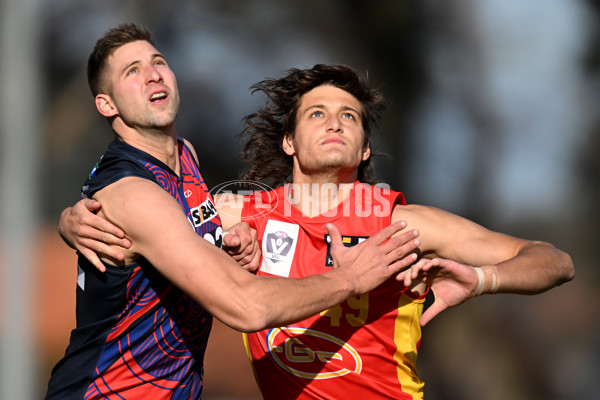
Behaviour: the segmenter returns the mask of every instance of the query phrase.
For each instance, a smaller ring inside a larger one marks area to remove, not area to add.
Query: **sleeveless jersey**
[[[423,384],[418,377],[415,364],[421,336],[419,320],[422,313],[425,295],[417,296],[393,278],[374,290],[358,297],[351,297],[339,305],[298,323],[245,335],[244,340],[258,382],[265,399],[357,399],[422,399]],[[245,197],[242,218],[257,230],[263,256],[258,274],[296,278],[323,273],[332,268],[329,240],[325,224],[331,222],[339,229],[346,247],[356,245],[390,224],[393,207],[397,204],[406,205],[403,194],[356,182],[350,193],[338,207],[312,218],[306,216],[293,206],[288,196],[289,185],[269,192],[259,192]]]
[[[124,267],[106,264],[107,273],[101,273],[79,254],[76,296],[76,327],[71,333],[70,342],[64,356],[53,369],[45,399],[201,399],[203,385],[203,358],[212,323],[212,316],[201,306],[168,281],[145,258]],[[194,159],[182,141],[178,143],[181,167],[180,177],[158,159],[115,138],[90,174],[82,189],[82,195],[90,197],[97,191],[124,177],[133,176],[148,179],[160,185],[178,201],[196,232],[219,247],[222,243],[221,221]]]

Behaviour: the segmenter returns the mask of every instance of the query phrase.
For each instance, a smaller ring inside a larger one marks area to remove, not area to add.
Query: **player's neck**
[[[306,216],[313,217],[320,215],[338,206],[349,194],[356,180],[356,174],[348,174],[344,176],[321,174],[308,176],[294,173],[292,185],[290,185],[287,195],[292,205],[302,212]]]
[[[147,130],[143,132],[129,131],[118,133],[122,140],[130,145],[151,155],[161,161],[170,168],[178,175],[180,174],[179,156],[177,138],[175,127],[158,131],[153,131]]]

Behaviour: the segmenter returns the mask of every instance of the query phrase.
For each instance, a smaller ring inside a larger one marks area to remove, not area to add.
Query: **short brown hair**
[[[148,30],[133,23],[123,24],[109,30],[96,42],[95,46],[88,59],[87,70],[87,74],[88,84],[94,97],[99,93],[104,90],[102,80],[108,58],[115,50],[128,43],[141,40],[146,41],[154,46],[151,34]]]

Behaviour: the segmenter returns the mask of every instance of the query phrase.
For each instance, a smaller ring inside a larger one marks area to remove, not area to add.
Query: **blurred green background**
[[[249,93],[249,85],[268,77],[279,77],[290,67],[310,67],[317,63],[345,63],[368,73],[371,82],[392,101],[373,147],[390,156],[377,158],[377,176],[414,202],[440,207],[474,220],[490,228],[526,238],[549,241],[574,257],[576,280],[539,296],[498,295],[478,298],[441,315],[424,328],[418,369],[425,382],[425,398],[443,400],[595,399],[600,388],[600,306],[595,256],[598,245],[596,222],[600,221],[600,120],[598,110],[600,66],[600,2],[593,0],[390,0],[370,1],[350,0],[246,1],[204,0],[159,1],[3,0],[0,4],[0,98],[1,222],[0,399],[41,399],[52,365],[61,357],[74,322],[75,255],[53,231],[62,209],[78,200],[81,183],[112,137],[109,127],[96,111],[84,76],[87,57],[97,39],[109,28],[128,21],[147,26],[176,74],[182,99],[177,132],[194,143],[208,187],[236,178],[241,165],[237,138],[243,116],[265,100]],[[256,399],[257,393],[238,333],[218,325],[209,345],[205,399]]]

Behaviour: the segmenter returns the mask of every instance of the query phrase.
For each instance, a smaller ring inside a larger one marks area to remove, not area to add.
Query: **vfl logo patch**
[[[266,247],[272,261],[276,263],[280,260],[285,261],[290,249],[294,243],[294,241],[286,232],[282,231],[278,231],[267,235],[267,242]]]
[[[215,206],[212,202],[210,198],[207,198],[200,206],[190,209],[191,221],[194,227],[197,228],[217,215],[217,210]]]
[[[263,260],[260,269],[265,272],[284,277],[288,277],[290,272],[298,238],[299,225],[273,220],[268,220],[263,237],[262,244]]]
[[[345,247],[351,247],[356,245],[360,243],[369,238],[369,236],[346,236],[342,235],[342,241]],[[329,235],[325,233],[324,239],[327,244],[327,250],[326,255],[325,266],[329,267],[333,267],[333,260],[331,256],[331,239]]]
[[[287,327],[271,329],[268,333],[266,338],[269,354],[278,366],[289,373],[302,378],[311,379],[327,379],[344,376],[349,373],[355,373],[360,374],[362,370],[362,360],[359,354],[351,345],[336,337],[323,332],[304,328],[291,326]]]

